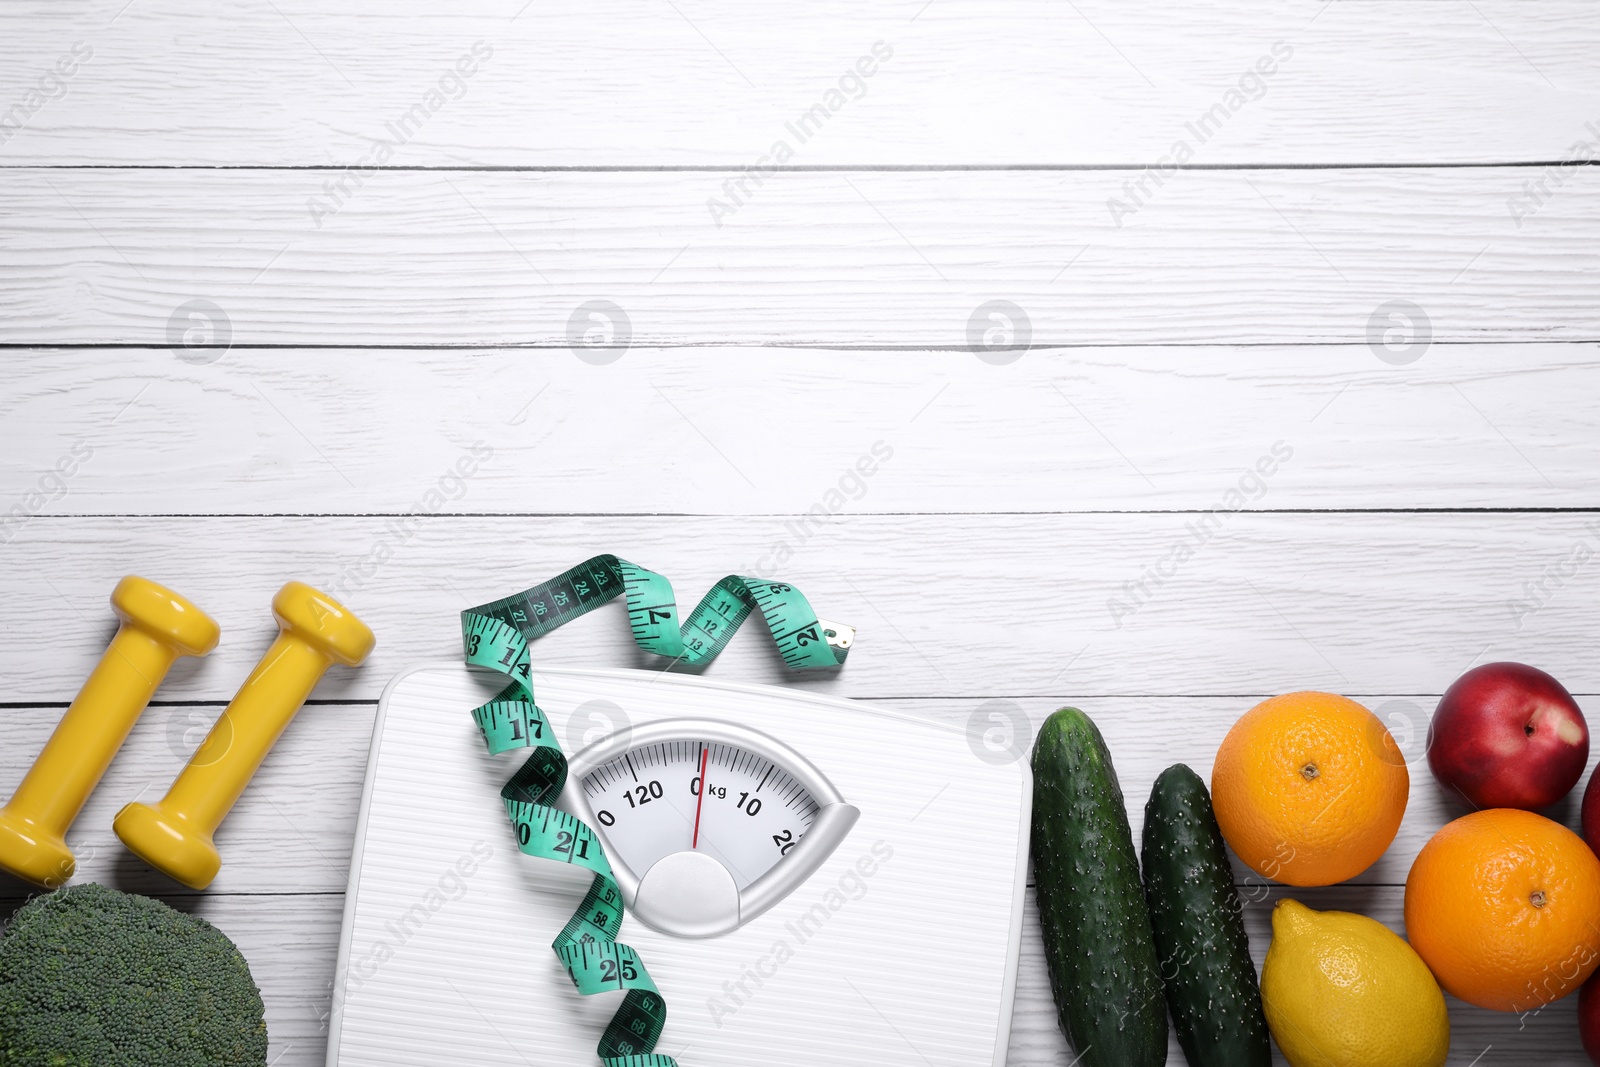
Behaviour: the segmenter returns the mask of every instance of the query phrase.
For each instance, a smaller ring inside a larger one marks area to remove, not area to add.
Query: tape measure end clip
[[[842,649],[849,649],[853,643],[856,632],[855,628],[848,626],[819,619],[818,623],[822,626],[825,639],[830,646]]]

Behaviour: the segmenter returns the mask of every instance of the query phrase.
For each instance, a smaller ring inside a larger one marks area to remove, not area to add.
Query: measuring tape
[[[531,684],[529,645],[533,640],[622,594],[636,644],[647,652],[696,665],[707,663],[719,654],[745,619],[759,610],[786,664],[793,669],[842,666],[854,637],[853,629],[819,620],[800,591],[789,584],[734,576],[721,578],[681,623],[672,587],[665,577],[611,555],[600,555],[521,593],[461,612],[465,662],[506,674],[511,681],[494,699],[472,710],[491,755],[523,747],[534,750],[500,791],[521,853],[582,867],[594,875],[583,902],[550,946],[582,995],[625,989],[624,999],[596,1049],[605,1067],[678,1067],[671,1057],[653,1052],[666,1021],[666,1005],[635,950],[615,940],[624,912],[622,897],[598,836],[581,820],[552,806],[565,784],[568,765],[546,716],[536,705]]]

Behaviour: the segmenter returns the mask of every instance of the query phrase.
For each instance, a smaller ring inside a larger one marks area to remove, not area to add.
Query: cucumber
[[[1142,849],[1145,893],[1173,1025],[1187,1061],[1193,1067],[1269,1067],[1273,1059],[1256,974],[1224,844],[1204,781],[1188,767],[1180,763],[1165,770],[1156,780],[1145,810]]]
[[[1160,1067],[1167,1055],[1166,1011],[1152,931],[1123,798],[1103,737],[1088,716],[1075,708],[1056,711],[1041,727],[1033,752],[1034,790],[1031,843],[1045,953],[1060,1024],[1078,1054],[1078,1067]]]

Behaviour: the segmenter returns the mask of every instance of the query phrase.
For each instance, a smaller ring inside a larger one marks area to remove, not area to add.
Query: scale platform
[[[759,732],[802,755],[859,814],[815,870],[752,918],[717,936],[683,937],[659,932],[629,914],[618,939],[637,949],[668,1004],[668,1019],[657,1051],[678,1058],[683,1067],[746,1067],[755,1062],[809,1067],[879,1067],[887,1061],[973,1067],[1005,1063],[1022,922],[1032,781],[1025,759],[1000,767],[978,758],[961,730],[862,704],[780,688],[729,684],[654,671],[534,669],[533,690],[569,758],[591,747],[616,749],[618,728],[649,736],[651,724],[670,719],[718,720]],[[393,1067],[469,1063],[485,1067],[596,1063],[595,1045],[621,995],[580,996],[548,946],[588,889],[588,872],[519,854],[498,790],[527,753],[488,754],[469,711],[503,688],[505,677],[443,662],[410,670],[391,681],[380,703],[358,823],[336,972],[327,1064],[331,1067]]]

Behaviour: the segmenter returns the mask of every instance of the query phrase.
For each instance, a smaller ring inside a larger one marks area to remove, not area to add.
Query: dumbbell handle
[[[169,813],[179,813],[190,826],[208,835],[214,832],[242,794],[250,780],[333,660],[304,640],[290,633],[280,633],[170,788],[160,806]]]
[[[133,625],[123,624],[57,726],[44,749],[18,787],[6,809],[25,817],[29,822],[63,831],[73,822],[180,652]]]

